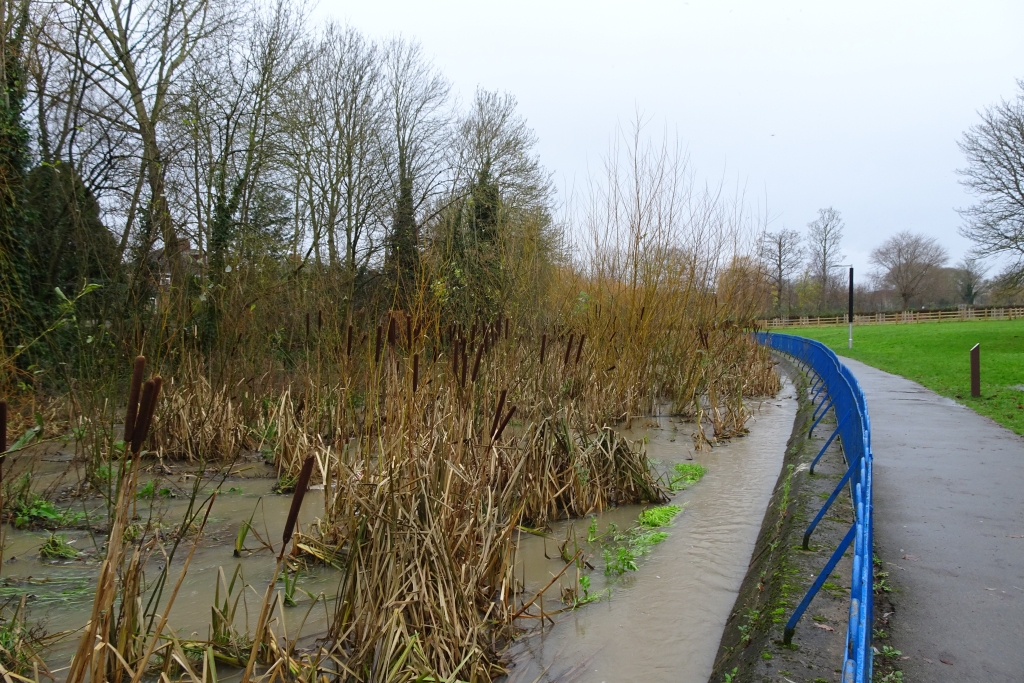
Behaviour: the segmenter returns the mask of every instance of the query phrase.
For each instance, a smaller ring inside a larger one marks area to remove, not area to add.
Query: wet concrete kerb
[[[804,530],[842,476],[845,467],[838,439],[832,443],[811,475],[808,466],[836,425],[831,410],[809,438],[808,433],[813,409],[808,392],[808,379],[783,356],[778,354],[779,370],[788,375],[797,389],[796,394],[799,405],[786,450],[784,464],[762,524],[760,535],[745,579],[722,636],[710,682],[783,681],[816,683],[840,681],[844,654],[852,560],[848,550],[799,623],[791,646],[783,645],[783,632],[786,621],[854,520],[849,496],[840,495],[811,537],[808,551],[801,548]]]

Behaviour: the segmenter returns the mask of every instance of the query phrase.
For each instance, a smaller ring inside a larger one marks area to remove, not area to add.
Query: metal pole
[[[849,269],[849,287],[848,310],[848,321],[849,325],[848,342],[848,348],[852,350],[853,342],[854,301],[854,269],[852,265]]]
[[[970,351],[971,383],[971,396],[977,398],[981,396],[980,379],[980,344],[976,344]]]

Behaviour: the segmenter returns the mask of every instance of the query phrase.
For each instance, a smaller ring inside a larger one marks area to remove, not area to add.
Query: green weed
[[[707,472],[707,468],[697,463],[677,463],[674,467],[669,483],[669,491],[676,492],[685,489],[702,479]]]
[[[156,493],[156,484],[155,480],[148,480],[143,486],[139,488],[136,494],[138,499],[152,499]]]
[[[79,553],[71,544],[67,539],[65,535],[50,534],[40,549],[40,555],[46,559],[73,559],[78,557]]]
[[[880,651],[876,653],[876,654],[888,659],[894,660],[898,658],[902,655],[901,651],[889,645],[883,645]]]
[[[666,505],[647,509],[641,512],[639,516],[638,521],[641,526],[654,528],[663,527],[669,524],[672,520],[682,509],[679,505]]]

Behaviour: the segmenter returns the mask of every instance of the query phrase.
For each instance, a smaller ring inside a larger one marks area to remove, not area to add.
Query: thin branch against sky
[[[800,2],[556,2],[479,3],[468,0],[379,0],[370,4],[323,0],[316,12],[348,21],[372,36],[402,35],[417,38],[466,101],[478,87],[514,93],[523,113],[540,138],[539,151],[563,195],[585,183],[589,171],[597,169],[617,126],[633,119],[638,111],[685,142],[696,171],[715,182],[724,177],[738,178],[743,186],[763,188],[776,219],[772,227],[804,228],[822,206],[841,209],[849,229],[844,247],[856,266],[867,267],[870,249],[902,229],[934,235],[955,257],[970,247],[956,232],[962,221],[954,209],[970,204],[954,173],[964,163],[956,142],[984,106],[1014,94],[1016,78],[1024,76],[1024,45],[1017,32],[1024,23],[1024,4],[1017,2],[867,2],[847,4]]]

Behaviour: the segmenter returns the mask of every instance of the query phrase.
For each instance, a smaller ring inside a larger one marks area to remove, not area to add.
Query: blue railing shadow
[[[843,683],[868,683],[872,680],[873,570],[872,492],[872,456],[869,417],[865,398],[855,377],[830,349],[814,340],[783,334],[756,333],[758,343],[786,354],[800,364],[814,379],[811,390],[815,421],[811,432],[830,409],[835,413],[837,426],[811,465],[811,473],[826,449],[837,436],[840,440],[848,470],[804,533],[804,548],[808,547],[809,539],[815,528],[844,487],[849,487],[855,513],[855,521],[795,610],[785,627],[784,642],[790,644],[798,622],[814,597],[849,547],[853,545],[853,566]]]

